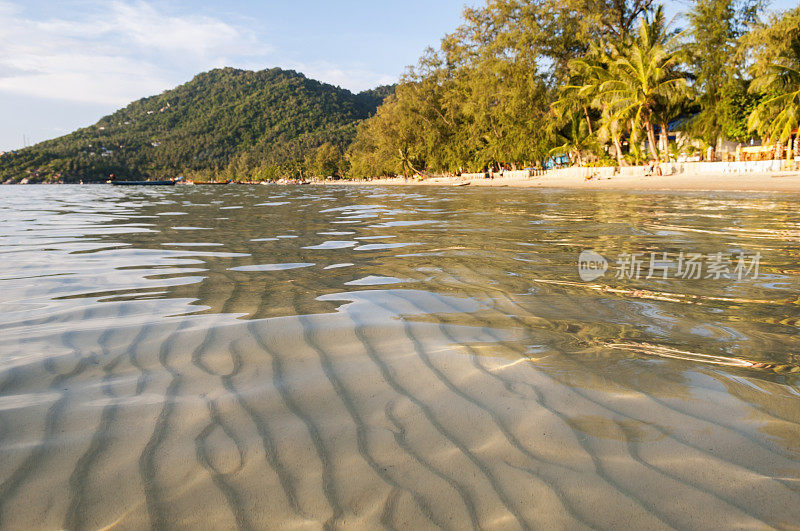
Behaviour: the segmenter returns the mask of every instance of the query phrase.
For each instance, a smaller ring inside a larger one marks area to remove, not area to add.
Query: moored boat
[[[172,180],[150,181],[123,181],[111,180],[107,183],[117,186],[172,186],[176,184],[176,181]]]

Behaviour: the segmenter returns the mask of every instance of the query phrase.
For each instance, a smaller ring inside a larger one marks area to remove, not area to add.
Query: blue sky
[[[364,0],[89,0],[0,0],[0,151],[22,147],[25,138],[28,145],[96,122],[99,118],[139,98],[159,93],[191,79],[196,73],[222,66],[258,69],[276,66],[298,70],[314,78],[356,91],[395,81],[407,65],[415,63],[425,47],[437,45],[441,37],[459,24],[464,4],[477,4],[480,0],[410,0],[385,2]],[[795,0],[775,0],[774,7],[787,8],[797,4]],[[689,2],[674,2],[677,8]]]

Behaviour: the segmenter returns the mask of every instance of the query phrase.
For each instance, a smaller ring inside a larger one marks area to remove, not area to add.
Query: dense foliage
[[[800,6],[782,17],[775,17],[747,36],[747,40],[756,52],[753,56],[754,64],[752,68],[756,76],[751,85],[749,92],[762,95],[758,105],[751,114],[748,121],[749,127],[763,135],[785,141],[800,125]]]
[[[744,143],[760,135],[785,138],[797,126],[800,91],[793,37],[800,28],[800,9],[775,15],[765,23],[758,18],[764,7],[763,0],[696,0],[685,18],[688,28],[678,28],[664,17],[663,7],[654,0],[490,0],[485,7],[465,10],[465,24],[443,39],[441,47],[427,52],[372,118],[359,125],[357,138],[347,154],[355,177],[383,174],[478,171],[488,168],[540,165],[556,154],[566,156],[574,164],[596,163],[623,164],[673,156],[677,147],[664,132],[679,127],[690,149],[716,145],[721,138]]]
[[[35,181],[59,180],[64,182],[106,180],[111,174],[123,178],[171,178],[179,175],[199,179],[263,179],[317,170],[333,173],[341,170],[342,154],[354,137],[356,124],[371,115],[393,88],[385,87],[355,95],[345,90],[309,79],[298,73],[276,69],[254,72],[226,68],[200,74],[188,83],[160,95],[140,100],[86,128],[67,135],[0,158],[0,181],[28,179]],[[326,164],[314,166],[315,150],[325,145]]]

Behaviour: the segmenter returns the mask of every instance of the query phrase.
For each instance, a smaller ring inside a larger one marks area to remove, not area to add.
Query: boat
[[[116,180],[112,174],[111,179],[105,182],[112,185],[121,186],[172,186],[179,182],[185,181],[183,176],[167,180],[138,180],[134,181]]]
[[[216,181],[194,181],[194,184],[200,184],[206,186],[216,186],[224,184],[233,184],[233,180],[228,180],[220,182]]]
[[[176,181],[172,180],[152,181],[123,181],[111,180],[107,183],[117,186],[172,186],[176,184]]]

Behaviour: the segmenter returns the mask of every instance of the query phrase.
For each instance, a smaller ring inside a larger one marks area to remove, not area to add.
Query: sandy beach
[[[581,176],[552,174],[528,178],[512,178],[496,177],[492,179],[481,178],[437,177],[422,179],[386,178],[367,181],[336,181],[335,184],[358,185],[404,185],[505,187],[594,190],[659,191],[731,191],[754,192],[781,192],[800,193],[800,171],[784,172],[728,174],[723,173],[707,174],[681,174],[658,176],[620,176],[587,180]]]

